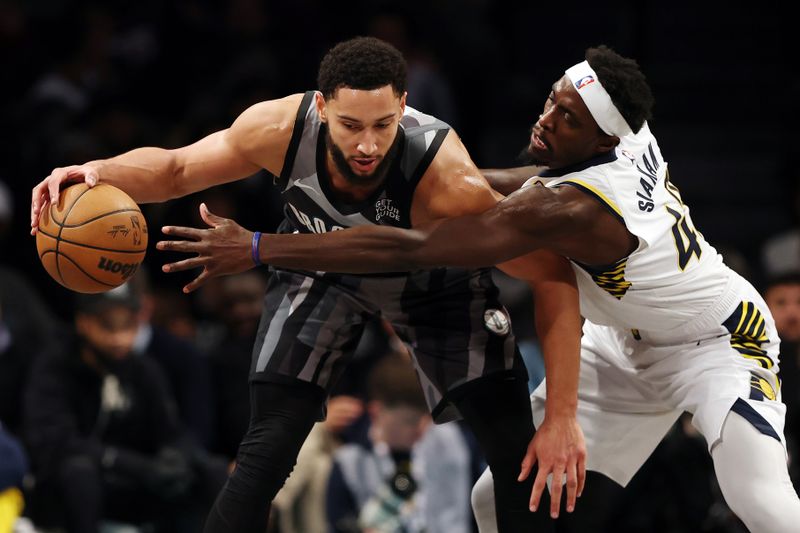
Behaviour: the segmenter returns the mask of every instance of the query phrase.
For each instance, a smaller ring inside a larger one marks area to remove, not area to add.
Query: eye
[[[350,123],[343,123],[343,125],[346,129],[351,130],[356,130],[359,128],[355,125]]]
[[[385,129],[389,127],[390,125],[390,123],[386,122],[388,123],[380,123],[375,126],[380,129]]]

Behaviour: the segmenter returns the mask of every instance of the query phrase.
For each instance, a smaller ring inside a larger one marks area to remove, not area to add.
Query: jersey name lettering
[[[298,209],[292,204],[287,202],[287,204],[295,215],[297,221],[308,229],[311,233],[325,233],[331,231],[335,231],[345,229],[341,226],[337,225],[332,225],[329,229],[324,220],[316,217],[310,217]]]
[[[654,203],[652,200],[652,192],[657,182],[657,172],[659,165],[651,145],[649,145],[649,150],[652,158],[652,162],[648,159],[647,155],[642,156],[642,160],[645,168],[637,164],[637,169],[642,176],[640,179],[641,190],[637,190],[636,194],[640,198],[638,205],[640,211],[648,212],[652,212],[654,208]]]

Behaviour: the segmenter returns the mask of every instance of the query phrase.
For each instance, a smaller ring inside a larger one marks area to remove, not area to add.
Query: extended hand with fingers
[[[204,203],[200,205],[200,217],[210,228],[204,229],[174,226],[166,226],[161,229],[163,233],[172,237],[178,237],[185,240],[159,241],[156,246],[159,250],[194,253],[198,255],[179,261],[163,265],[162,270],[167,273],[202,268],[202,272],[193,280],[183,288],[183,292],[188,293],[195,290],[213,277],[233,274],[245,271],[256,266],[252,253],[253,233],[231,220],[212,214]]]
[[[551,506],[550,513],[553,518],[558,518],[563,484],[566,480],[566,511],[573,512],[576,503],[576,499],[583,491],[586,474],[586,448],[583,433],[575,418],[568,418],[549,420],[546,416],[544,422],[538,427],[534,436],[530,443],[521,467],[519,479],[521,481],[527,478],[534,466],[538,463],[538,469],[532,490],[530,505],[531,511],[535,511],[546,486],[548,476],[552,475],[550,492]]]
[[[66,184],[86,182],[91,188],[99,182],[98,170],[92,164],[84,164],[54,169],[48,177],[43,180],[32,189],[31,212],[31,235],[37,234],[40,213],[45,209],[48,204],[57,204],[62,186]]]

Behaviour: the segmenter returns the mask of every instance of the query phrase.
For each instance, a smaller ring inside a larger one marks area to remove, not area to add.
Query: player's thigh
[[[349,291],[323,278],[281,271],[275,271],[270,278],[264,301],[262,316],[253,351],[250,379],[257,381],[291,381],[295,379],[317,384],[328,392],[346,365],[360,339],[370,312],[366,304]]]

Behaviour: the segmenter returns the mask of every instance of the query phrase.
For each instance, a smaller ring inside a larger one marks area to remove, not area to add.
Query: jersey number
[[[685,207],[683,203],[679,192],[676,186],[672,184],[667,176],[665,183],[667,190],[679,203],[680,207],[680,211],[673,210],[667,205],[666,210],[676,219],[676,223],[672,227],[672,231],[678,255],[678,263],[681,270],[684,270],[693,256],[700,258],[702,251],[698,242],[696,230],[686,218]]]

